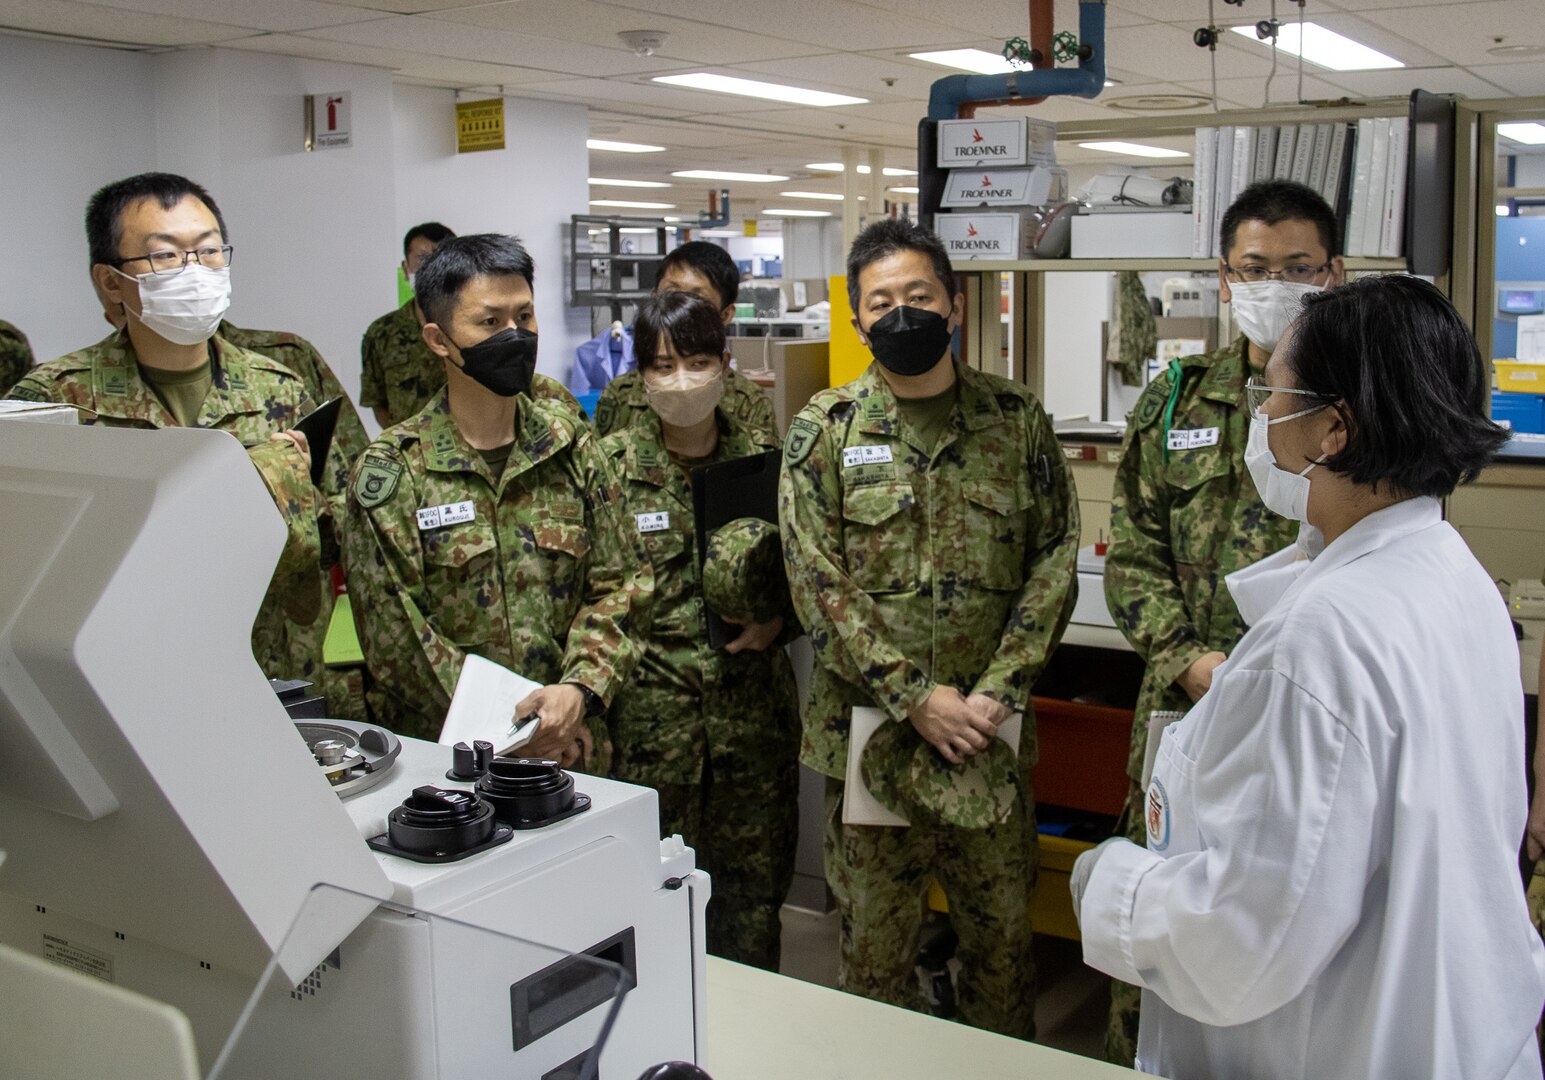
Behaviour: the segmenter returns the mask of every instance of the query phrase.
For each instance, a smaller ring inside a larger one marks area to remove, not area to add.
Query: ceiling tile
[[[1353,91],[1354,95],[1367,97],[1390,96],[1407,96],[1414,89],[1419,88],[1436,93],[1457,93],[1481,98],[1499,96],[1500,92],[1496,86],[1462,68],[1443,67],[1439,68],[1414,68],[1382,71],[1338,72],[1335,77],[1337,82]]]
[[[99,0],[100,6],[126,11],[175,17],[179,19],[198,19],[223,24],[280,32],[302,30],[381,18],[381,13],[343,4],[320,2],[316,0],[266,0],[262,3],[254,3],[249,0]],[[54,5],[34,3],[33,7],[50,7]]]
[[[1545,64],[1538,59],[1516,63],[1473,66],[1470,70],[1476,75],[1502,88],[1502,93],[1486,96],[1522,96],[1545,95]]]
[[[961,34],[952,24],[952,12],[946,7],[936,7],[931,18],[897,14],[888,7],[849,0],[783,0],[774,4],[721,3],[712,9],[714,22],[755,34],[769,34],[769,28],[776,28],[772,36],[828,48],[834,43],[853,43],[868,51],[936,40],[953,40]],[[701,18],[704,11],[702,0],[625,0],[617,5],[641,13],[662,14],[688,20]]]
[[[1386,31],[1419,44],[1447,63],[1467,66],[1497,61],[1485,50],[1495,45],[1496,37],[1529,38],[1531,43],[1545,44],[1545,34],[1541,27],[1543,12],[1539,0],[1488,0],[1481,2],[1363,12],[1362,18]]]
[[[487,0],[340,0],[350,6],[370,11],[405,14],[436,11],[443,11],[487,5]]]
[[[1217,86],[1219,98],[1228,107],[1261,108],[1265,100],[1266,78],[1245,79],[1219,79]],[[1295,106],[1298,100],[1297,66],[1293,64],[1285,69],[1280,68],[1276,76],[1271,80],[1271,106]],[[1336,100],[1360,94],[1351,92],[1343,85],[1310,76],[1307,67],[1302,86],[1304,99],[1309,101]],[[1204,77],[1176,83],[1184,92],[1211,96],[1211,82]],[[1150,92],[1143,86],[1134,92]],[[1342,73],[1335,73],[1335,78],[1340,79]]]
[[[396,72],[405,66],[421,63],[424,58],[422,53],[377,48],[316,39],[300,35],[266,33],[226,43],[222,47],[290,56],[380,67]]]
[[[250,28],[170,16],[126,11],[70,0],[0,0],[0,25],[17,30],[27,30],[117,44],[153,46],[186,46],[232,41],[253,34]]]

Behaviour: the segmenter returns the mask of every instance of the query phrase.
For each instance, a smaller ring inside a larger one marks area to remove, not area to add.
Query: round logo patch
[[[1169,845],[1171,821],[1170,802],[1166,791],[1161,781],[1155,778],[1151,783],[1146,800],[1147,847],[1156,852],[1164,852]]]

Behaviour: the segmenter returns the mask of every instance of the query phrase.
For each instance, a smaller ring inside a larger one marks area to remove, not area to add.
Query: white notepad
[[[529,741],[538,726],[535,721],[514,727],[516,704],[544,685],[521,676],[497,663],[477,655],[468,655],[465,659],[438,742],[443,745],[484,740],[493,743],[495,755],[505,755]]]
[[[871,737],[882,725],[892,722],[881,709],[871,707],[853,707],[849,735],[849,747],[843,805],[843,823],[848,825],[909,826],[911,822],[882,805],[869,790],[863,779],[861,765],[863,751]],[[996,734],[1018,755],[1023,715],[1016,712],[999,726]]]

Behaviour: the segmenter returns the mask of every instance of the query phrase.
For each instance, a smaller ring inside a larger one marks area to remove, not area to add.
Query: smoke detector
[[[633,30],[618,32],[618,37],[626,47],[636,55],[643,57],[653,56],[664,44],[669,32],[661,30]]]

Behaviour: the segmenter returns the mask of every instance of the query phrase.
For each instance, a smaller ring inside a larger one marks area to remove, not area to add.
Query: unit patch
[[[401,463],[368,454],[362,461],[359,473],[354,485],[354,495],[359,505],[366,509],[371,509],[387,501],[396,491],[403,468]]]

